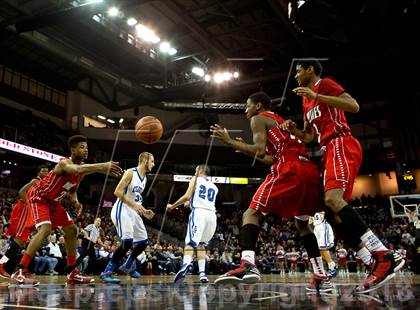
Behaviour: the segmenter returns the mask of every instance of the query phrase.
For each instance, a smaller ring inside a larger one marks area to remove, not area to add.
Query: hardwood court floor
[[[173,276],[143,276],[139,279],[132,279],[128,277],[121,277],[122,281],[120,285],[109,285],[101,283],[98,277],[93,285],[77,286],[64,286],[65,276],[49,276],[37,277],[42,283],[36,288],[9,286],[8,282],[3,279],[0,285],[0,309],[73,309],[77,308],[90,309],[197,309],[203,310],[210,309],[315,309],[420,309],[420,276],[404,274],[399,274],[386,285],[378,290],[365,295],[354,295],[353,290],[362,278],[353,273],[348,277],[338,277],[333,280],[337,289],[332,293],[319,295],[312,293],[308,294],[305,288],[310,279],[308,275],[299,274],[290,276],[282,277],[278,275],[264,275],[260,283],[252,285],[242,284],[238,286],[227,285],[215,286],[212,282],[216,276],[209,276],[210,283],[205,285],[198,284],[198,276],[188,276],[183,286],[176,286],[172,284]]]

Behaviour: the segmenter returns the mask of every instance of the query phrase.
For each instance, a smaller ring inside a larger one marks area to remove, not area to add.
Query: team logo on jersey
[[[141,193],[142,193],[143,189],[141,186],[134,186],[132,192]]]
[[[318,118],[321,117],[321,112],[319,106],[319,105],[315,106],[311,109],[311,110],[307,112],[306,116],[309,122],[311,123],[313,120]]]

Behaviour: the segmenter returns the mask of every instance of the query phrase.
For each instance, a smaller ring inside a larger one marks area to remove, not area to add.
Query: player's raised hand
[[[307,87],[297,87],[292,90],[296,95],[309,98],[310,99],[314,99],[317,97],[317,93],[316,93],[311,89]]]
[[[172,204],[167,204],[166,211],[169,212],[173,210],[174,209]]]
[[[293,133],[297,127],[297,124],[291,120],[285,120],[284,122],[279,125],[282,130],[289,131],[291,133]]]
[[[185,208],[191,208],[190,201],[189,200],[185,202],[184,205]]]
[[[210,130],[212,134],[211,136],[221,141],[222,142],[227,144],[231,140],[232,140],[226,128],[224,128],[217,124],[210,126]]]
[[[122,168],[120,167],[118,162],[110,161],[108,162],[106,162],[104,166],[106,172],[110,171],[109,172],[110,174],[117,177],[121,176],[123,172]]]

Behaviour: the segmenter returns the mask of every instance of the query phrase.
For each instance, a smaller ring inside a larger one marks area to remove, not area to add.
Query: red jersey
[[[76,187],[80,181],[81,177],[79,175],[71,174],[65,174],[60,176],[55,173],[53,168],[48,174],[48,175],[31,187],[31,188],[27,195],[28,200],[32,198],[44,200],[52,204],[59,204],[66,194]]]
[[[281,130],[278,125],[267,132],[267,143],[266,150],[267,154],[272,156],[275,163],[288,161],[288,158],[295,158],[301,156],[306,158],[307,155],[304,143],[300,140],[286,131]],[[258,114],[271,118],[279,124],[283,123],[285,120],[278,115],[272,112],[262,112]]]
[[[328,106],[328,105],[315,99],[310,99],[306,97],[303,97],[303,104],[304,120],[310,124],[316,131],[318,135],[318,140],[320,146],[324,146],[332,139],[339,136],[344,136],[350,132],[350,130],[343,110]],[[338,83],[331,79],[327,78],[322,78],[314,86],[313,91],[322,95],[333,96],[338,96],[345,91]]]

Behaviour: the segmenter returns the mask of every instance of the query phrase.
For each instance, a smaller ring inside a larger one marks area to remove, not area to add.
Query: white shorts
[[[194,207],[189,217],[187,233],[185,240],[185,245],[189,244],[196,248],[201,242],[205,245],[211,240],[216,230],[217,222],[217,217],[214,211]]]
[[[332,248],[334,245],[334,234],[330,225],[330,224],[323,222],[325,223],[323,223],[319,225],[315,225],[313,231],[316,237],[318,243],[319,249],[323,250]]]
[[[119,200],[114,203],[111,213],[111,218],[117,230],[118,235],[121,240],[132,239],[134,243],[147,240],[148,238],[147,232],[142,219],[140,215],[133,209],[129,206],[126,205]]]

